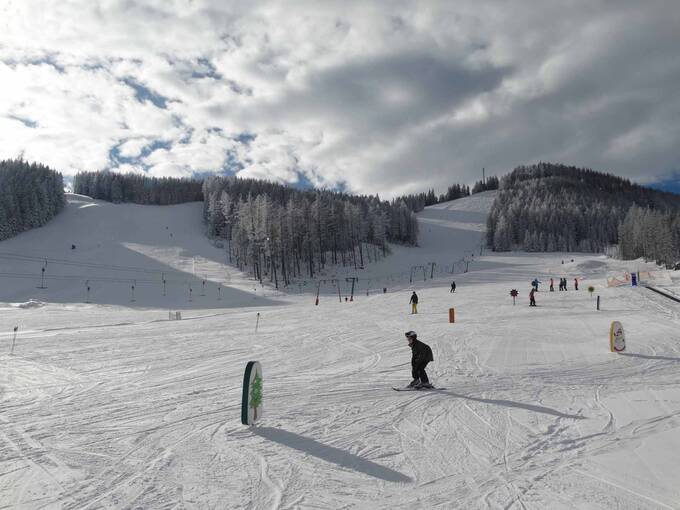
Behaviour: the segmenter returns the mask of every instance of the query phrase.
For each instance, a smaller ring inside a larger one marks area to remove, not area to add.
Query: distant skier
[[[539,282],[540,283],[541,283],[536,277],[531,283],[534,290],[537,291],[538,291]]]
[[[554,281],[552,277],[550,280],[550,289],[549,287],[550,292],[554,292]]]
[[[407,387],[420,388],[432,388],[425,370],[427,364],[433,360],[433,354],[431,348],[426,344],[418,340],[416,332],[408,330],[405,334],[412,351],[412,358],[411,362],[412,368],[412,375],[413,379]]]
[[[418,297],[415,291],[413,291],[412,295],[409,302],[412,306],[412,310],[411,314],[417,314],[417,311]]]
[[[450,294],[451,293],[455,293],[456,288],[456,284],[454,280],[451,284]]]
[[[574,278],[574,287],[576,291],[579,290],[578,287],[578,278]]]
[[[536,292],[534,288],[533,287],[529,294],[530,302],[530,306],[536,306],[535,296],[535,292]]]

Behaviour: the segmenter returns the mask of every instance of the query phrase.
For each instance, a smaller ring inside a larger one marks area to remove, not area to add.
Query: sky
[[[547,161],[587,167],[668,189],[680,189],[680,4],[676,1],[481,2],[474,0],[411,2],[324,1],[100,0],[0,0],[0,159],[20,157],[50,165],[68,177],[79,171],[104,170],[176,177],[227,174],[390,197],[433,188],[440,193],[453,183],[471,184],[485,175],[503,175],[518,165]]]

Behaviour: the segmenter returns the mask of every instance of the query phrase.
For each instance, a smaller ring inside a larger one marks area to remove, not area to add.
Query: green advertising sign
[[[262,369],[260,363],[256,361],[248,361],[244,375],[242,401],[241,420],[243,425],[252,425],[263,416],[263,384]]]

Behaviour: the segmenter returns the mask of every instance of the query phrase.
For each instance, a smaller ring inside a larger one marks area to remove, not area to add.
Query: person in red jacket
[[[535,290],[533,287],[529,294],[530,302],[530,306],[536,306],[535,295]]]
[[[574,286],[575,290],[578,290],[578,278],[574,278]]]

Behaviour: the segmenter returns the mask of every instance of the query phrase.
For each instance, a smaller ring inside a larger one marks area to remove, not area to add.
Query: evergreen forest
[[[520,166],[500,180],[499,192],[487,220],[487,244],[495,251],[522,250],[533,252],[558,251],[602,252],[612,245],[620,244],[619,256],[626,259],[642,256],[668,265],[680,258],[680,234],[678,230],[680,207],[680,195],[660,191],[634,184],[624,178],[583,168],[549,163],[540,163],[532,166]]]
[[[74,193],[86,195],[96,199],[117,203],[126,202],[147,205],[169,205],[203,200],[201,189],[202,181],[184,178],[171,178],[167,177],[159,178],[136,174],[124,174],[107,171],[99,172],[78,172],[74,178],[73,185]]]
[[[65,204],[62,175],[46,166],[34,163],[28,163],[22,160],[0,160],[0,241],[14,236],[22,232],[45,225],[49,221],[63,209]]]
[[[266,276],[278,286],[280,281],[286,286],[293,278],[305,276],[313,277],[328,265],[337,264],[358,268],[387,255],[387,242],[416,245],[418,231],[416,217],[403,200],[382,201],[376,196],[358,196],[326,190],[301,190],[266,181],[231,177],[209,177],[203,183],[204,213],[209,235],[225,239],[230,260],[243,270],[249,271],[260,281]]]

